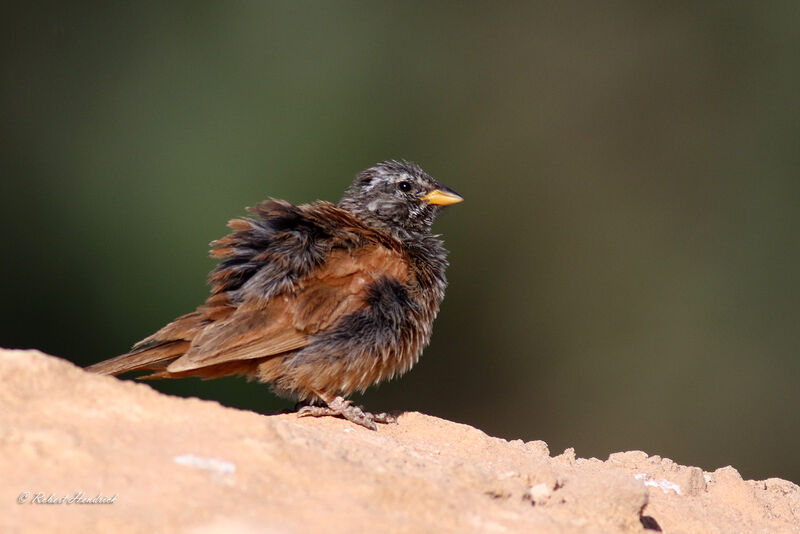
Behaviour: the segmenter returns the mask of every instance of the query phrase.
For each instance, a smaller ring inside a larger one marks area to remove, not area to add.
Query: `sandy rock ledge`
[[[469,532],[606,533],[629,532],[716,533],[800,533],[800,487],[786,480],[744,481],[731,466],[709,473],[637,451],[612,454],[607,461],[577,458],[571,449],[552,458],[544,441],[498,440],[474,428],[415,413],[405,413],[395,425],[381,425],[376,433],[334,418],[298,418],[292,414],[269,416],[228,408],[213,402],[164,396],[145,385],[89,374],[68,362],[33,351],[0,350],[0,502],[0,532],[119,532],[210,533]]]

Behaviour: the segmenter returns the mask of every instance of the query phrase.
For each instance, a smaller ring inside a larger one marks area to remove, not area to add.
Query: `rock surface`
[[[473,428],[417,413],[404,413],[394,425],[381,425],[376,433],[335,418],[298,418],[293,414],[269,416],[228,408],[213,402],[165,396],[143,384],[92,375],[67,362],[35,351],[0,351],[0,486],[3,499],[0,532],[111,532],[214,533],[477,532],[602,533],[659,531],[679,533],[800,533],[800,487],[785,480],[744,481],[731,466],[710,473],[637,451],[612,454],[607,461],[577,458],[571,449],[551,458],[546,443],[499,440]]]

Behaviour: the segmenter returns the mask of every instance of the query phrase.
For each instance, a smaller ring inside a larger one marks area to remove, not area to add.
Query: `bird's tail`
[[[100,374],[115,375],[138,370],[154,370],[159,371],[164,369],[173,361],[184,354],[190,346],[190,341],[176,340],[140,349],[136,349],[130,352],[92,365],[86,368],[87,371]]]
[[[130,352],[92,365],[86,368],[87,371],[100,374],[115,375],[138,370],[153,370],[158,372],[162,371],[173,361],[186,353],[195,335],[202,327],[204,319],[203,313],[193,312],[180,317],[157,332],[134,345]]]

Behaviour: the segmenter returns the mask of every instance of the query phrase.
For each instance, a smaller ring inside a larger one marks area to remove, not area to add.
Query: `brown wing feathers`
[[[185,315],[135,345],[131,352],[90,367],[91,371],[110,374],[146,369],[158,371],[150,378],[185,376],[223,376],[227,374],[252,372],[255,362],[247,360],[261,359],[302,349],[314,334],[332,326],[343,317],[364,306],[368,287],[376,277],[387,275],[404,282],[408,275],[408,265],[396,244],[369,230],[347,212],[325,202],[302,206],[271,200],[252,209],[258,219],[234,219],[228,224],[233,233],[213,243],[211,255],[224,260],[209,276],[213,294],[195,312]]]

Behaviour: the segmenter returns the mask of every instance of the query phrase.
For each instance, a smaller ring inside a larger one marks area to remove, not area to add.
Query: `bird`
[[[323,200],[299,205],[271,198],[247,209],[250,215],[229,221],[230,234],[211,243],[210,255],[221,262],[209,273],[210,297],[194,311],[180,317],[134,345],[129,352],[87,367],[89,372],[113,376],[134,371],[150,371],[143,379],[198,377],[206,379],[237,375],[268,384],[276,395],[298,400],[298,416],[337,416],[375,431],[378,423],[394,422],[394,417],[385,413],[369,413],[346,398],[353,393],[410,371],[431,339],[432,327],[446,290],[447,249],[431,228],[443,207],[464,201],[461,196],[426,173],[419,165],[405,160],[386,160],[357,174],[337,205]]]

